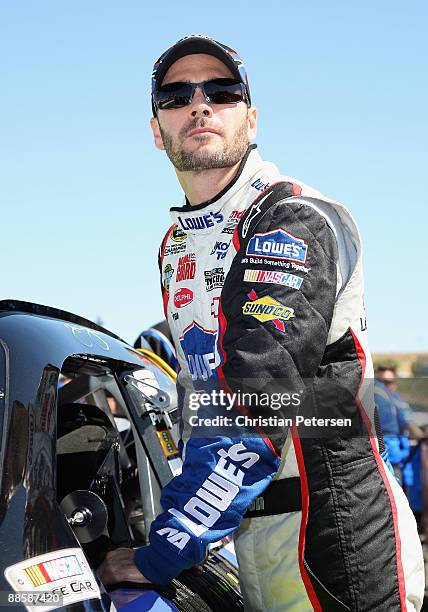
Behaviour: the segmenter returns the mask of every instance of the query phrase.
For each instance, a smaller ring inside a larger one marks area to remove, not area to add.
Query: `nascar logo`
[[[244,273],[244,281],[251,282],[277,284],[290,287],[299,290],[303,282],[303,279],[295,275],[289,273],[278,271],[258,270],[246,269]]]
[[[80,575],[84,573],[75,554],[70,556],[62,557],[48,561],[42,562],[29,567],[24,570],[29,579],[34,587],[53,582],[58,580],[64,578]]]

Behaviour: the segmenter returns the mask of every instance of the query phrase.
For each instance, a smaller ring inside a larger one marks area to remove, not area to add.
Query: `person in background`
[[[397,390],[396,371],[394,367],[381,365],[376,368],[375,375],[375,401],[388,454],[395,473],[405,488],[410,487],[413,483],[413,471],[411,462],[409,461],[410,449],[409,437],[416,440],[426,439],[426,434],[417,424],[412,421],[412,410],[409,404],[401,398]]]

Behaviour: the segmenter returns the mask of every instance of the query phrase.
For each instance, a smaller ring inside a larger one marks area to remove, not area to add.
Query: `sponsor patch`
[[[227,242],[220,241],[216,241],[214,246],[210,254],[211,255],[216,255],[217,260],[225,259],[227,251],[230,245],[231,241]]]
[[[193,279],[195,275],[196,263],[196,258],[195,253],[187,253],[187,254],[179,258],[177,266],[176,280],[177,282],[185,280]]]
[[[186,243],[184,242],[180,244],[172,244],[166,245],[164,252],[164,257],[165,257],[178,254],[184,252],[186,249]]]
[[[230,214],[228,218],[228,222],[230,222],[234,221],[235,223],[239,221],[242,218],[246,211],[244,210],[233,210]]]
[[[270,185],[270,183],[265,183],[259,178],[257,178],[250,186],[259,191],[263,191],[269,187]]]
[[[174,270],[171,265],[171,264],[168,263],[165,267],[163,273],[163,285],[165,290],[169,295],[169,289],[170,283]]]
[[[193,301],[193,291],[188,288],[179,288],[174,294],[174,306],[177,308],[181,308],[187,305]]]
[[[100,592],[96,580],[84,555],[80,548],[69,548],[51,552],[31,558],[8,567],[4,571],[5,577],[14,590],[18,592],[27,591],[57,593],[63,596],[63,607],[79,601],[84,601],[95,598],[100,599]],[[57,604],[45,606],[27,607],[28,610],[46,611],[57,608]]]
[[[230,214],[227,220],[226,224],[221,233],[226,234],[233,234],[236,227],[239,221],[245,213],[246,211],[245,210],[239,211],[237,210],[233,210]]]
[[[260,270],[246,269],[244,273],[244,281],[249,282],[276,284],[290,287],[299,290],[303,282],[303,279],[290,273],[272,270]]]
[[[183,351],[186,357],[191,375],[193,380],[207,380],[212,377],[216,377],[216,340],[217,332],[213,330],[207,330],[195,322],[193,322],[183,331],[183,335],[179,339]]]
[[[234,235],[232,234],[234,233],[237,223],[227,223],[223,229],[221,233],[224,234]]]
[[[248,294],[250,300],[245,303],[242,308],[243,315],[251,316],[264,323],[268,322],[272,322],[278,330],[284,332],[285,330],[284,322],[285,322],[295,317],[294,310],[295,309],[285,306],[270,296],[266,296],[259,298],[254,290],[251,290]]]
[[[181,228],[180,229],[176,223],[170,235],[171,239],[178,243],[181,243],[185,241],[187,237],[187,235]]]
[[[217,224],[223,222],[223,215],[219,212],[211,212],[204,215],[193,217],[177,217],[181,227],[184,231],[191,230],[199,230],[208,228],[213,227]]]
[[[294,236],[282,229],[275,229],[265,233],[257,233],[252,236],[247,246],[246,254],[280,260],[286,260],[304,264],[306,262],[308,246],[304,240]]]
[[[211,291],[216,288],[222,288],[224,283],[225,275],[223,267],[219,267],[213,269],[209,271],[204,272],[206,288],[206,291]]]

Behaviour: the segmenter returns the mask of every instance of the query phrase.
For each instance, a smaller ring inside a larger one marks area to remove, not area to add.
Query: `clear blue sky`
[[[262,3],[219,0],[210,3],[85,0],[21,2],[0,1],[0,176],[2,297],[12,297],[60,307],[93,319],[101,318],[106,326],[131,342],[141,329],[162,317],[156,256],[160,240],[169,223],[169,207],[183,198],[167,157],[153,147],[148,121],[150,116],[149,87],[152,63],[166,47],[185,34],[202,31],[236,48],[247,64],[254,102],[259,109],[259,149],[264,158],[274,160],[284,173],[299,178],[348,205],[359,222],[365,246],[366,301],[372,351],[428,350],[426,258],[428,218],[426,189],[428,128],[427,33],[427,2],[368,1],[269,1]]]

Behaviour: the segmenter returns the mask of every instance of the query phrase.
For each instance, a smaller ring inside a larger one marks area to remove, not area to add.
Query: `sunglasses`
[[[200,87],[207,102],[211,104],[236,104],[242,101],[248,102],[245,86],[243,83],[235,79],[227,78],[215,78],[198,83],[182,82],[175,82],[160,86],[155,91],[153,95],[153,100],[157,109],[164,110],[181,108],[191,103],[197,87]]]

